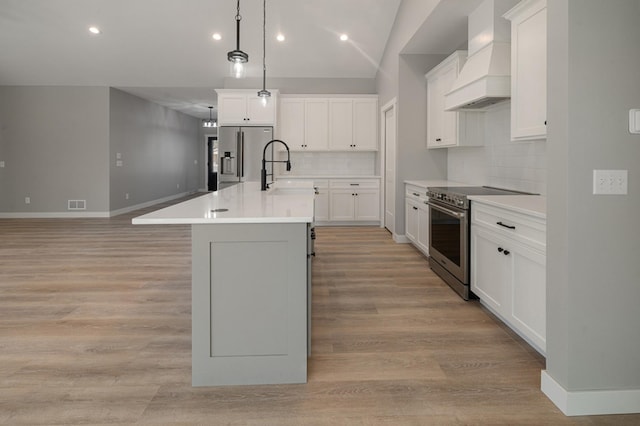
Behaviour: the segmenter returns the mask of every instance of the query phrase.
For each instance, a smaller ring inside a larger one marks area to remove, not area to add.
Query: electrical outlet
[[[30,197],[25,197],[25,204],[30,204],[31,200],[30,201]]]
[[[178,182],[177,187],[177,189],[180,189],[180,185]]]
[[[129,200],[129,193],[126,193],[125,195],[125,199],[128,200]]]
[[[614,195],[622,195],[627,194],[627,170],[593,170],[593,194]]]
[[[0,168],[4,168],[5,166],[5,161],[0,161]]]

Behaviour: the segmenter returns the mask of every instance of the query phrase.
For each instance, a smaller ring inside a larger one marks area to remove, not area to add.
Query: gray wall
[[[640,299],[640,227],[637,220],[640,207],[640,136],[628,133],[628,109],[640,107],[640,85],[637,78],[640,65],[640,0],[556,0],[548,2],[549,47],[548,68],[548,215],[547,298],[548,316],[547,339],[547,372],[568,391],[593,390],[640,389],[640,316],[638,306]],[[592,169],[628,169],[629,175],[628,196],[592,196]]]
[[[0,161],[5,161],[5,167],[0,169],[0,213],[68,213],[68,200],[86,199],[87,212],[103,212],[109,211],[108,182],[108,89],[103,87],[14,87],[2,86],[0,90]],[[30,197],[31,203],[25,205],[25,197]]]
[[[110,193],[110,206],[112,211],[169,197],[186,192],[192,192],[198,190],[201,161],[195,162],[205,155],[199,149],[204,142],[199,139],[200,120],[112,88],[109,92],[110,104],[110,136],[109,153],[110,177],[109,181]],[[122,166],[118,167],[116,155],[120,153]],[[125,199],[128,192],[130,199]]]
[[[427,114],[425,73],[447,56],[443,55],[402,55],[402,50],[435,7],[439,1],[403,0],[399,8],[376,78],[376,83],[380,106],[385,105],[395,97],[397,101],[396,163],[402,167],[396,166],[396,192],[395,227],[396,233],[402,235],[405,227],[404,180],[441,179],[446,177],[447,154],[445,150],[426,150],[426,120]]]

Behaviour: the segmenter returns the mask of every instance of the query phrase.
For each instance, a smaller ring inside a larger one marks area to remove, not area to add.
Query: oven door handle
[[[466,216],[466,212],[457,212],[440,206],[429,202],[428,205],[436,210],[438,210],[445,213],[460,219],[464,218]]]

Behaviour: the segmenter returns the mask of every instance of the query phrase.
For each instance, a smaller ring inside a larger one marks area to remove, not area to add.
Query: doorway
[[[389,230],[395,238],[396,183],[396,127],[397,115],[396,111],[397,107],[396,100],[394,97],[390,102],[384,105],[381,109],[382,121],[381,119],[382,129],[382,141],[384,148],[384,165],[383,169],[384,177],[384,227]]]
[[[218,178],[217,174],[218,170],[218,136],[207,135],[207,180],[206,178],[207,186],[207,191],[217,191],[218,187]]]

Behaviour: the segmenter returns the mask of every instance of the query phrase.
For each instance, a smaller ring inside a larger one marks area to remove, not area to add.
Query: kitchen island
[[[314,204],[314,192],[311,184],[280,182],[267,191],[261,191],[259,182],[246,182],[132,219],[133,224],[190,224],[192,235],[192,385],[197,386],[296,383],[305,383],[307,379],[308,332],[310,289],[310,243]]]

